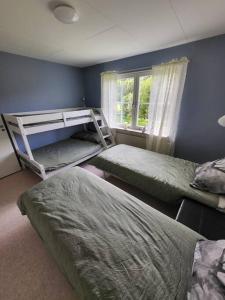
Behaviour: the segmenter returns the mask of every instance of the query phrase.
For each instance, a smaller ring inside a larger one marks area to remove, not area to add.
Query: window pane
[[[152,76],[148,75],[149,76],[141,76],[139,79],[139,94],[138,105],[138,109],[137,126],[139,126],[143,127],[148,125],[148,113],[149,103],[150,93],[152,82]]]
[[[131,77],[130,78],[126,78],[118,79],[117,84],[117,92],[116,113],[116,123],[120,126],[130,126],[132,122],[132,108],[134,92],[134,79],[135,78]]]

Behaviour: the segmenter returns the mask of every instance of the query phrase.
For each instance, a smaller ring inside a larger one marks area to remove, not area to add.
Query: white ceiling
[[[38,0],[0,0],[0,50],[3,51],[60,63],[82,67],[116,59],[169,47],[208,37],[225,33],[225,0],[64,0],[60,1]],[[51,10],[57,3],[66,3],[72,5],[78,10],[80,17],[79,22],[72,24],[62,24],[54,18]]]

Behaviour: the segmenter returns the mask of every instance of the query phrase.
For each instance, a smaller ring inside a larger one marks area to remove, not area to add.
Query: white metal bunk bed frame
[[[28,167],[44,180],[56,174],[61,171],[65,170],[81,163],[100,153],[104,149],[106,149],[116,144],[112,133],[103,114],[101,109],[91,108],[82,108],[72,108],[52,110],[38,111],[16,113],[4,114],[4,119],[8,128],[9,133],[13,142],[16,152],[23,168]],[[37,133],[45,132],[49,131],[83,124],[86,131],[86,124],[93,122],[100,139],[103,148],[96,152],[77,161],[53,171],[46,172],[44,166],[36,161],[34,159],[30,145],[27,136]],[[21,136],[26,150],[26,154],[20,151],[15,135],[15,133]],[[105,140],[110,139],[110,144]]]

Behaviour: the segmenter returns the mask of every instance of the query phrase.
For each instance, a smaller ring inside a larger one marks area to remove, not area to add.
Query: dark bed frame
[[[219,211],[213,208],[211,208],[198,202],[189,199],[183,198],[183,200],[177,215],[176,220],[181,223],[182,223],[188,227],[199,233],[208,239],[212,240],[225,239],[225,213]]]

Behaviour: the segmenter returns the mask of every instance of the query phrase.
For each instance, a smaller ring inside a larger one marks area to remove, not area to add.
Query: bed
[[[101,145],[96,143],[78,139],[71,138],[64,140],[33,150],[33,154],[35,161],[44,166],[46,172],[53,171],[78,161],[87,157],[92,156],[99,153],[103,149]]]
[[[197,240],[202,239],[200,235],[150,207],[137,199],[100,178],[78,167],[75,167],[66,172],[62,172],[40,183],[22,195],[18,203],[21,213],[26,214],[39,234],[45,245],[72,286],[76,295],[80,300],[111,299],[159,299],[185,299],[191,274],[194,251]]]
[[[90,158],[99,153],[103,148],[106,149],[114,145],[114,138],[101,109],[83,107],[79,107],[75,108],[70,108],[51,110],[27,112],[4,114],[4,118],[12,141],[16,152],[22,167],[28,167],[44,180],[54,175],[59,172],[72,167]],[[93,124],[99,139],[98,144],[102,145],[102,149],[98,146],[93,144],[81,142],[72,142],[72,140],[68,140],[47,146],[33,151],[30,146],[28,137],[35,134],[65,128],[73,127],[79,125],[83,125],[85,133],[87,130],[87,124]],[[20,149],[20,144],[18,144],[17,135],[21,136],[25,152]]]
[[[93,159],[92,159],[90,163],[103,170],[117,177],[149,194],[155,198],[164,201],[174,204],[179,202],[184,197],[198,201],[215,208],[220,207],[220,203],[224,198],[214,194],[200,191],[189,186],[192,181],[197,164],[193,162],[153,152],[127,145],[121,144],[106,150]]]

